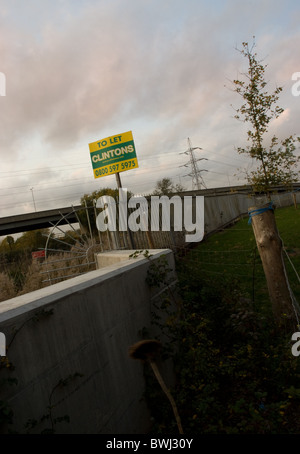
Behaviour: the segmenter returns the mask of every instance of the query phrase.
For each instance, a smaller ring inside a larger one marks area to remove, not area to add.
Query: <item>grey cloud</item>
[[[0,60],[7,77],[7,97],[0,99],[1,130],[0,135],[0,152],[3,157],[9,154],[21,160],[25,142],[29,154],[31,138],[38,136],[50,154],[48,159],[61,156],[64,151],[98,138],[98,134],[119,132],[128,126],[136,132],[142,159],[160,153],[172,154],[185,148],[188,135],[199,146],[206,145],[232,157],[235,147],[245,142],[244,129],[233,119],[230,104],[239,105],[240,99],[224,86],[245,64],[233,47],[257,34],[258,54],[266,54],[268,64],[275,70],[276,81],[285,82],[289,71],[300,71],[294,64],[299,37],[296,29],[283,39],[275,33],[267,20],[269,15],[276,18],[285,4],[277,0],[278,12],[272,10],[270,1],[256,2],[219,2],[219,10],[207,6],[207,2],[176,0],[172,1],[130,2],[117,1],[111,2],[45,2],[45,7],[35,29],[29,27],[21,18],[22,10],[18,19],[18,27],[12,27],[13,14],[3,21],[0,36]],[[291,110],[290,121],[281,125],[285,133],[299,124],[299,99],[290,99],[290,94],[285,93],[282,99]],[[27,3],[27,13],[33,21],[39,16],[34,0]],[[143,164],[155,166],[155,160]],[[69,9],[74,4],[75,14]],[[257,16],[257,5],[261,8]],[[283,67],[291,68],[284,72]],[[162,162],[163,156],[156,163]]]

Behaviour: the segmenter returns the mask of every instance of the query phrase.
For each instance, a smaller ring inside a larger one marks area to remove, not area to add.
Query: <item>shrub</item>
[[[0,272],[0,302],[12,298],[17,295],[16,294],[16,293],[13,280],[6,273],[2,272]]]
[[[245,298],[233,280],[211,281],[201,281],[201,271],[194,268],[192,273],[184,263],[184,268],[178,264],[180,307],[180,317],[170,319],[163,329],[168,331],[170,342],[168,351],[173,344],[172,355],[176,377],[176,386],[171,392],[175,395],[185,434],[239,434],[300,433],[300,416],[299,403],[300,395],[299,382],[300,372],[299,361],[291,353],[290,338],[275,331],[273,319],[252,305],[251,300]],[[158,392],[151,386],[148,390],[149,404],[154,420],[153,431],[160,433],[171,433],[174,429],[168,409],[162,402]]]

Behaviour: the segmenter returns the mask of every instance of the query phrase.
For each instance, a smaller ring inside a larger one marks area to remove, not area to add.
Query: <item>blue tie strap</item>
[[[269,210],[273,210],[273,202],[270,202],[267,207],[265,207],[258,209],[252,210],[248,212],[249,216],[248,224],[251,224],[252,222],[252,217],[256,215],[263,214],[261,213],[265,212]]]

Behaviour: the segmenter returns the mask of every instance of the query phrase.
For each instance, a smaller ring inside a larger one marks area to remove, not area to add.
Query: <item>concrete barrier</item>
[[[83,433],[120,434],[148,433],[150,425],[150,419],[146,403],[143,398],[145,387],[142,364],[128,357],[128,347],[141,339],[141,329],[150,327],[153,296],[145,281],[150,262],[143,255],[136,259],[128,259],[130,251],[118,251],[113,264],[66,281],[0,303],[0,331],[6,336],[7,354],[0,370],[1,389],[0,398],[4,406],[13,411],[12,425],[0,422],[0,433],[6,433],[11,430],[21,433],[39,433],[48,428],[56,433],[79,434]],[[153,250],[151,260],[157,260],[164,254],[170,267],[174,270],[174,259],[171,250]],[[107,260],[112,261],[111,253]],[[11,379],[17,379],[16,385]],[[98,259],[103,262],[104,256]]]
[[[209,234],[229,224],[243,215],[247,215],[249,207],[268,203],[269,199],[266,195],[261,195],[253,196],[249,194],[237,193],[231,193],[233,194],[211,195],[206,196],[204,200],[205,214],[204,218],[205,220],[205,233]],[[286,207],[294,204],[294,196],[296,202],[300,203],[300,192],[288,193],[272,194],[271,199],[277,207]]]

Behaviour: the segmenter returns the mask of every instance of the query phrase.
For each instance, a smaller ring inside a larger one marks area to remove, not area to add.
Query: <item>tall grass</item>
[[[244,218],[231,227],[220,231],[208,237],[189,253],[187,265],[191,270],[197,268],[201,270],[202,278],[210,282],[228,279],[235,279],[243,290],[245,295],[258,305],[269,305],[269,299],[266,281],[262,265],[257,248],[252,227],[248,222],[248,218]],[[296,299],[300,300],[300,284],[299,280],[300,268],[300,211],[294,207],[281,208],[275,209],[275,214],[278,230],[284,246],[284,260],[289,281]]]

